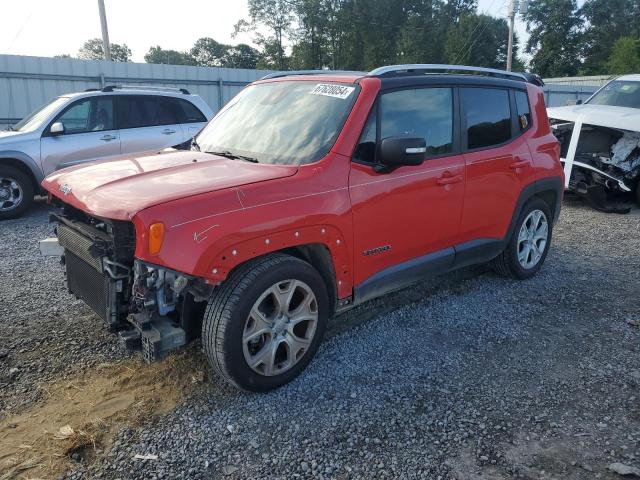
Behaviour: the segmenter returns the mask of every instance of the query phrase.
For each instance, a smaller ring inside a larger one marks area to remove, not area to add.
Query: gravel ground
[[[640,468],[640,336],[638,299],[640,295],[640,211],[634,210],[629,216],[598,213],[573,200],[565,204],[544,269],[535,278],[522,282],[506,280],[478,267],[447,275],[369,303],[333,319],[324,345],[301,378],[275,392],[260,395],[236,392],[210,373],[207,381],[172,412],[140,427],[124,428],[95,463],[76,463],[67,478],[362,478],[497,479],[508,478],[551,479],[622,478],[606,469],[614,461]],[[0,224],[0,275],[7,280],[0,292],[0,320],[4,334],[0,345],[0,384],[0,406],[6,413],[17,411],[38,400],[34,383],[125,356],[89,309],[66,294],[58,264],[38,258],[34,242],[52,231],[46,224],[46,207],[42,205],[25,218]],[[134,460],[136,454],[158,455],[157,460]]]

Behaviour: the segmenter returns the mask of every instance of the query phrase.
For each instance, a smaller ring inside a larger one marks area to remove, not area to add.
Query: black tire
[[[492,269],[501,276],[523,280],[534,276],[541,268],[546,258],[551,243],[553,223],[549,208],[546,202],[539,198],[534,197],[527,202],[519,215],[515,226],[506,248],[499,256],[492,260],[489,264]],[[548,234],[545,246],[542,255],[536,264],[530,268],[524,268],[520,263],[518,259],[518,236],[524,222],[533,210],[539,210],[543,212],[546,217],[548,228]]]
[[[640,207],[640,179],[639,179],[636,184],[635,191],[635,198],[637,205],[639,205]]]
[[[25,173],[14,167],[6,165],[0,165],[0,190],[2,187],[3,180],[11,179],[17,183],[21,191],[22,197],[20,201],[11,207],[7,207],[6,211],[1,209],[5,202],[0,198],[0,220],[15,218],[23,214],[31,205],[34,199],[34,186],[30,179]]]
[[[238,388],[250,391],[263,392],[277,388],[293,380],[308,364],[315,354],[322,340],[329,315],[329,301],[326,286],[317,270],[303,260],[285,254],[271,254],[248,262],[231,273],[225,282],[216,289],[209,300],[203,321],[202,342],[205,353],[211,366],[226,380]],[[310,287],[316,297],[318,313],[318,318],[315,333],[309,345],[300,358],[290,369],[281,374],[270,376],[262,375],[251,368],[244,357],[242,337],[249,312],[258,298],[274,284],[290,279],[300,280]]]

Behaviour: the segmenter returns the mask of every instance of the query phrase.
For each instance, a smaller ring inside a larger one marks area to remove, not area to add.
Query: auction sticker
[[[317,84],[310,93],[314,95],[320,95],[344,99],[348,98],[351,93],[355,90],[355,87],[333,84]]]

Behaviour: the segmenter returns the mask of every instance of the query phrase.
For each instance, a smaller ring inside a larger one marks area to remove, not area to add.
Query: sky
[[[159,45],[166,49],[188,51],[198,38],[208,36],[222,43],[251,43],[252,34],[242,34],[232,38],[234,24],[247,14],[246,0],[105,0],[110,39],[111,43],[126,43],[132,51],[133,61],[143,62],[145,54],[151,46]],[[97,0],[4,0],[3,13],[0,17],[0,53],[21,55],[48,56],[63,54],[75,55],[86,39],[101,37]],[[506,16],[507,0],[479,0],[479,11],[497,16]],[[527,38],[524,26],[519,20],[516,26],[521,41]]]

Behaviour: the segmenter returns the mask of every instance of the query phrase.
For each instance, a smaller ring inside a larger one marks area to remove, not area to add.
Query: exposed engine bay
[[[213,288],[201,280],[170,270],[142,262],[134,258],[136,236],[132,222],[95,218],[64,204],[59,212],[51,215],[51,220],[57,224],[56,229],[57,239],[62,251],[61,261],[65,267],[69,291],[89,305],[106,323],[111,330],[120,332],[120,337],[125,347],[134,350],[141,350],[146,361],[160,360],[170,351],[183,345],[200,335],[202,320],[209,296]]]
[[[552,131],[561,144],[561,161],[564,165],[568,190],[584,197],[595,208],[601,211],[619,213],[627,213],[631,210],[627,207],[619,207],[611,200],[616,192],[634,195],[638,201],[638,182],[640,178],[640,132],[551,118],[550,120]],[[580,131],[575,131],[576,123],[580,126]]]

